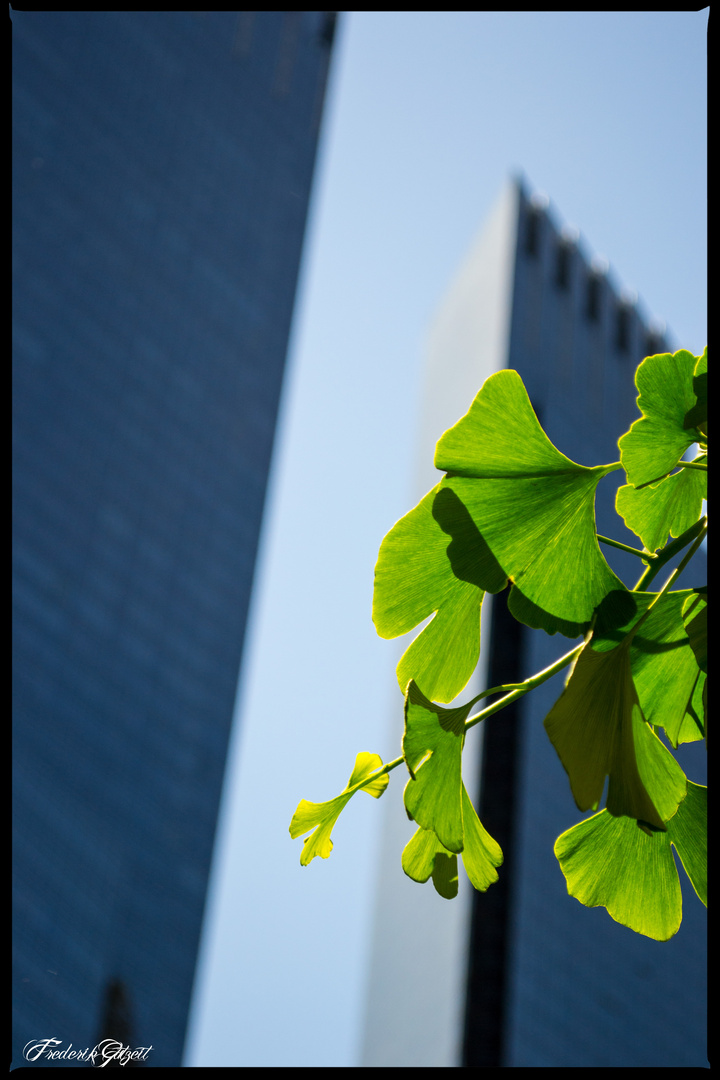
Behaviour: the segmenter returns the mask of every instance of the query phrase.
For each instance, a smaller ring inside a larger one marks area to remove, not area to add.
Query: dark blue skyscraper
[[[54,1037],[80,1051],[107,1036],[148,1047],[147,1065],[177,1067],[180,1063],[287,345],[335,21],[333,12],[44,12],[14,12],[14,892],[15,978],[13,1059],[20,1064],[25,1043]]]

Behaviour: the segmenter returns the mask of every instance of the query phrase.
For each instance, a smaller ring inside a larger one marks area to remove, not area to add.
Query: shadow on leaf
[[[446,550],[455,578],[474,585],[488,592],[497,593],[506,587],[508,578],[488,546],[463,503],[453,491],[447,488],[440,488],[433,502],[432,514],[442,530],[452,538]]]

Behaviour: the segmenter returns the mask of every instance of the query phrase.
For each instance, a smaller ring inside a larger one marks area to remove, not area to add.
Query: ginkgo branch
[[[703,516],[678,537],[670,543],[661,551],[657,553],[657,557],[647,568],[635,586],[632,592],[642,592],[647,591],[649,585],[665,564],[690,543],[694,541],[707,525],[707,516]]]
[[[669,589],[671,585],[679,576],[689,563],[704,539],[707,533],[707,519],[705,516],[703,526],[691,547],[686,553],[678,565],[671,573],[659,592],[653,599],[646,610],[638,621],[631,630],[628,636],[630,639],[635,635],[642,624],[646,621],[652,610],[658,603],[663,596]]]
[[[514,684],[514,688],[503,697],[473,716],[469,717],[464,725],[467,730],[496,712],[506,707],[530,691],[543,683],[574,661],[582,650],[585,643],[583,642],[561,657],[550,666],[519,684]],[[508,688],[495,688],[501,690]],[[493,692],[487,690],[486,694]]]
[[[703,463],[698,461],[686,461],[682,460],[677,463],[677,467],[688,469],[694,469],[706,472],[708,468],[707,463]]]
[[[641,550],[604,536],[597,534],[597,540],[604,544],[635,555],[647,562],[651,562],[658,558],[657,554],[645,550]]]
[[[419,828],[401,856],[402,869],[416,882],[432,880],[437,893],[448,900],[457,895],[458,854],[473,886],[482,892],[497,879],[503,852],[480,822],[462,783],[461,762],[466,732],[572,665],[563,693],[545,720],[545,728],[568,774],[575,803],[582,810],[597,807],[608,776],[607,808],[566,831],[554,846],[570,894],[588,906],[602,905],[615,920],[657,940],[667,940],[681,925],[681,900],[672,844],[698,896],[706,903],[706,788],[690,781],[656,733],[662,727],[672,746],[706,737],[707,588],[669,592],[705,540],[708,518],[701,515],[706,492],[707,356],[681,351],[646,357],[635,372],[640,417],[618,441],[622,461],[595,467],[578,466],[553,445],[541,427],[519,373],[507,368],[488,377],[465,414],[437,443],[434,465],[446,475],[383,539],[375,570],[372,618],[381,637],[400,637],[433,615],[403,655],[396,672],[406,700],[402,755],[382,765],[379,754],[359,754],[346,789],[325,804],[300,803],[289,827],[293,839],[314,828],[304,842],[301,864],[331,854],[331,830],[352,793],[363,788],[376,799],[386,790],[388,774],[403,763],[411,774],[404,792],[405,810]],[[460,706],[446,707],[468,684],[480,657],[480,611],[485,593],[498,593],[512,582],[509,614],[531,627],[575,639],[586,629],[586,639],[527,680],[490,687]],[[599,479],[622,468],[628,479],[615,496],[618,514],[643,546],[642,550],[597,533],[594,500]],[[659,593],[635,598],[606,562],[597,543],[640,557],[646,566],[632,593],[645,593],[662,567],[681,556]],[[692,461],[677,460],[695,438],[703,452]],[[469,715],[478,700],[497,698],[474,715]]]

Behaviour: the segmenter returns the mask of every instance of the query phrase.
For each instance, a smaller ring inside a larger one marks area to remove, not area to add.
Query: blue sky
[[[383,535],[410,507],[413,449],[425,334],[445,290],[508,176],[522,170],[532,191],[547,193],[561,222],[578,227],[588,251],[606,257],[617,282],[638,292],[645,312],[667,322],[676,346],[700,352],[706,341],[706,8],[704,12],[449,12],[352,12],[341,15],[320,150],[222,811],[186,1065],[351,1066],[358,1062],[379,816],[369,798],[352,800],[335,830],[332,857],[300,868],[301,840],[290,840],[288,824],[299,799],[329,799],[343,788],[359,750],[398,755],[391,724],[402,703],[393,672],[401,646],[378,639],[370,618],[374,561]]]

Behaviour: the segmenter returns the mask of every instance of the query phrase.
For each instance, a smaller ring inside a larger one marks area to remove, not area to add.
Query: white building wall
[[[437,895],[431,882],[421,885],[406,877],[401,866],[401,852],[416,828],[403,811],[402,794],[407,777],[396,771],[380,806],[384,819],[367,1006],[362,1066],[459,1066],[461,1061],[472,888],[461,869],[458,896],[450,902]],[[414,491],[408,494],[408,511],[442,476],[433,465],[435,445],[440,436],[466,412],[485,378],[502,367],[508,351],[518,198],[517,184],[508,182],[441,305],[429,335],[418,437]],[[479,726],[468,737],[474,744],[473,751],[464,755],[464,780],[469,792],[477,790],[482,732]],[[402,696],[399,687],[388,710],[394,745],[399,747],[403,728]],[[484,686],[488,651],[484,648],[473,680],[460,697],[465,701]],[[487,641],[491,605],[484,603],[481,636]],[[396,660],[416,634],[415,630],[398,647]]]

